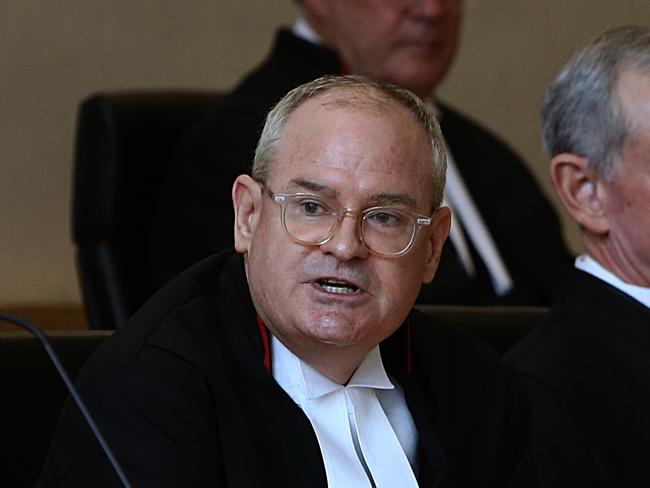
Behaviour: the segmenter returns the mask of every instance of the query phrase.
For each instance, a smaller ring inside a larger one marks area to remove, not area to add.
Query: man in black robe
[[[547,90],[542,112],[543,137],[551,159],[551,175],[558,195],[581,229],[587,253],[576,259],[574,268],[567,269],[546,322],[508,354],[520,371],[529,390],[533,406],[535,430],[534,445],[540,479],[546,487],[640,487],[650,485],[648,458],[650,447],[650,271],[650,28],[626,27],[607,32],[577,54],[562,69]]]
[[[422,284],[432,281],[450,225],[450,210],[441,205],[446,166],[444,146],[437,122],[417,97],[405,90],[356,77],[318,79],[289,93],[271,113],[257,148],[252,176],[240,174],[231,190],[235,212],[235,254],[228,250],[196,264],[163,288],[95,353],[79,376],[80,389],[133,486],[142,487],[417,487],[531,487],[527,445],[529,422],[527,398],[513,368],[504,365],[484,343],[462,332],[432,322],[412,308]],[[58,426],[40,486],[97,487],[118,486],[115,475],[74,405],[68,405]]]
[[[449,153],[450,171],[445,199],[454,212],[451,236],[444,251],[436,281],[423,288],[418,302],[427,303],[496,305],[501,304],[543,305],[549,304],[558,264],[568,259],[557,217],[522,160],[497,137],[436,98],[436,89],[449,70],[456,53],[462,18],[463,0],[305,0],[300,2],[303,15],[290,30],[280,29],[269,57],[238,84],[211,113],[189,132],[166,178],[150,241],[151,267],[160,285],[186,267],[213,252],[232,246],[232,206],[228,194],[233,181],[241,172],[250,172],[254,149],[267,112],[290,89],[323,75],[344,73],[359,74],[405,87],[420,96],[438,115]]]

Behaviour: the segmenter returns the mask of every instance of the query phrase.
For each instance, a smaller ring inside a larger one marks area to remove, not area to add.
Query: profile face
[[[619,102],[631,129],[623,148],[620,160],[615,162],[615,174],[613,180],[605,184],[605,202],[609,225],[610,249],[619,265],[618,273],[623,275],[626,281],[641,286],[650,286],[650,218],[648,218],[650,206],[650,77],[631,71],[624,71],[619,77],[616,87]]]
[[[360,74],[376,80],[390,82],[409,89],[422,98],[431,96],[448,71],[456,53],[460,32],[462,16],[462,0],[420,0],[414,2],[410,0],[314,0],[322,5],[322,18],[327,28],[326,39],[341,55],[350,68],[352,74]]]
[[[299,244],[286,233],[281,222],[281,208],[248,177],[242,176],[252,190],[256,210],[247,220],[253,229],[249,239],[236,238],[238,251],[247,253],[247,274],[252,297],[258,312],[270,330],[288,346],[297,345],[302,348],[335,347],[368,350],[395,331],[406,317],[416,298],[422,283],[432,280],[449,224],[447,208],[436,212],[431,226],[421,227],[410,252],[397,258],[380,257],[371,253],[360,240],[356,218],[348,215],[330,240],[320,245]],[[331,104],[332,96],[345,98],[349,95],[340,91],[320,95],[305,102],[292,113],[281,132],[281,139],[266,186],[273,193],[312,193],[342,207],[359,210],[385,204],[423,215],[432,215],[432,146],[425,132],[407,109],[393,102],[352,106]]]

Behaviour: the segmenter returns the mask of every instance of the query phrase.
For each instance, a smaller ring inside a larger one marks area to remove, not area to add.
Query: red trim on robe
[[[256,315],[257,323],[261,338],[264,352],[263,361],[264,366],[267,372],[271,373],[271,365],[270,344],[268,330],[264,323],[259,315]],[[412,372],[412,361],[411,338],[410,320],[405,324],[406,330],[406,371],[409,376]]]
[[[262,319],[257,315],[257,322],[263,346],[264,352],[263,364],[267,372],[271,373],[271,368],[270,345],[268,331]]]
[[[347,75],[351,74],[350,67],[342,58],[340,61],[340,74],[343,75]]]
[[[411,331],[410,322],[409,320],[406,324],[407,346],[406,344],[407,350],[407,363],[406,365],[407,373],[409,376],[412,372],[412,361],[411,338]]]

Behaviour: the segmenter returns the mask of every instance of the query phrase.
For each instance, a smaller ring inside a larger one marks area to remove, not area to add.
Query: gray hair
[[[650,75],[650,29],[638,26],[627,26],[608,31],[573,56],[548,87],[544,97],[541,113],[542,137],[545,148],[551,157],[564,152],[576,154],[587,159],[590,166],[608,179],[613,178],[615,171],[614,162],[620,157],[625,142],[631,128],[615,92],[617,80],[624,71],[634,70]]]
[[[394,85],[375,81],[359,76],[325,76],[295,88],[282,98],[269,113],[256,149],[252,172],[253,178],[262,183],[266,182],[270,174],[281,136],[281,131],[290,115],[307,100],[328,92],[345,92],[345,96],[334,101],[340,106],[361,106],[371,104],[383,105],[394,102],[408,109],[429,137],[432,149],[432,181],[434,189],[432,208],[437,209],[442,204],[446,170],[446,151],[439,125],[431,111],[427,109],[420,99],[409,91]]]

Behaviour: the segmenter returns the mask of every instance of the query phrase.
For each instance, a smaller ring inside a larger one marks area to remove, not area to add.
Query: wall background
[[[0,5],[0,229],[0,305],[31,304],[80,304],[80,299],[70,235],[70,215],[72,160],[76,109],[80,100],[93,92],[105,90],[173,87],[226,89],[266,54],[275,28],[293,21],[297,11],[290,0],[247,0],[233,3],[223,0],[4,0]],[[527,0],[466,0],[466,21],[461,50],[454,67],[441,91],[442,98],[494,129],[527,159],[543,187],[550,193],[544,157],[538,137],[537,111],[544,87],[570,53],[607,28],[626,23],[650,23],[650,3],[646,0]],[[581,249],[575,227],[566,225],[567,238],[574,250]]]

